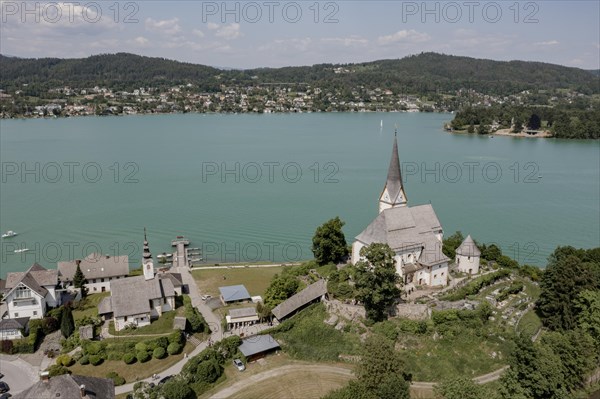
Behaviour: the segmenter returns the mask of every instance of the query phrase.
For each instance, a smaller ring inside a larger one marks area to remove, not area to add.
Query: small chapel
[[[395,134],[392,153],[385,185],[379,197],[379,214],[356,238],[352,246],[352,263],[361,261],[360,250],[364,247],[374,243],[387,243],[395,253],[396,271],[401,277],[406,288],[417,286],[446,286],[448,281],[448,264],[450,260],[442,251],[443,230],[438,218],[431,204],[409,206],[402,178],[399,158],[397,138]]]

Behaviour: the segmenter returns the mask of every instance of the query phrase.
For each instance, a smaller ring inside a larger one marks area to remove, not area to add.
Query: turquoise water
[[[47,267],[55,267],[56,260],[83,256],[90,252],[130,254],[133,267],[139,262],[144,226],[154,254],[170,250],[170,239],[185,234],[212,262],[268,260],[280,261],[310,258],[311,238],[317,226],[338,214],[346,223],[344,229],[349,242],[377,215],[377,200],[385,182],[395,123],[399,125],[398,138],[409,205],[432,203],[447,235],[459,230],[481,241],[499,243],[506,253],[525,263],[544,265],[548,255],[558,244],[585,247],[600,246],[600,142],[486,137],[446,134],[440,127],[453,116],[445,114],[366,113],[274,115],[172,115],[32,120],[4,120],[0,122],[0,153],[2,164],[0,199],[0,229],[18,231],[20,236],[2,240],[1,274],[22,269],[36,261]],[[13,254],[17,244],[31,249],[25,254]]]

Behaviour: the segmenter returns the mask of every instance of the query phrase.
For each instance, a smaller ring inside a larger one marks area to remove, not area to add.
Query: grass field
[[[281,273],[284,267],[246,268],[230,268],[224,267],[219,269],[193,270],[192,274],[200,290],[201,294],[209,294],[215,297],[219,297],[219,292],[218,287],[223,286],[244,284],[251,295],[263,295],[271,280],[274,275]]]
[[[80,302],[77,308],[73,310],[73,316],[76,321],[83,318],[87,316],[92,317],[96,317],[98,314],[97,306],[102,299],[110,295],[110,292],[103,292],[105,293],[91,294],[84,299]]]
[[[537,333],[537,332],[542,325],[542,323],[540,319],[534,310],[530,310],[522,316],[517,327],[517,331],[524,334],[528,336],[532,336]]]
[[[188,342],[184,348],[184,350],[181,354],[168,356],[164,359],[159,360],[154,358],[144,363],[136,363],[128,365],[121,361],[105,361],[96,367],[90,364],[86,365],[75,364],[69,368],[73,374],[97,377],[105,377],[110,371],[115,371],[125,379],[127,383],[134,382],[138,380],[146,378],[156,373],[159,374],[163,370],[168,368],[183,358],[183,353],[189,353],[194,349],[194,345]]]

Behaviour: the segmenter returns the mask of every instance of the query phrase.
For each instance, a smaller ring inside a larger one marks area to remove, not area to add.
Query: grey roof
[[[96,253],[92,253],[81,260],[74,260],[62,262],[58,262],[58,271],[60,272],[61,280],[72,281],[77,268],[77,262],[80,262],[80,267],[85,277],[88,281],[92,279],[105,278],[128,275],[129,273],[129,260],[127,255],[113,257]]]
[[[253,336],[249,338],[242,340],[242,343],[239,348],[243,355],[247,357],[281,347],[278,342],[270,335],[266,334],[267,335],[261,335]]]
[[[173,285],[169,279],[161,279],[156,277],[147,281],[143,275],[110,281],[111,293],[111,306],[114,316],[118,317],[142,314],[150,312],[150,300],[155,299],[173,297],[175,293]],[[98,307],[100,312],[100,305],[107,306],[106,304],[101,302]]]
[[[392,156],[390,161],[386,183],[384,191],[386,187],[392,203],[395,203],[401,191],[404,191],[403,187],[398,150],[397,137],[394,137]]]
[[[26,328],[28,322],[30,318],[28,317],[22,317],[20,318],[8,319],[4,319],[0,320],[0,330],[10,330],[21,329]]]
[[[469,234],[467,237],[456,250],[456,253],[460,255],[467,256],[480,256],[481,254],[480,250],[479,249]]]
[[[7,274],[7,277],[5,291],[8,291],[7,295],[21,283],[25,285],[43,297],[48,293],[47,289],[43,286],[48,286],[55,287],[58,283],[58,270],[48,270],[35,262],[26,272],[12,272]]]
[[[429,234],[424,241],[424,248],[418,260],[418,263],[425,266],[432,266],[437,265],[441,263],[448,262],[450,259],[442,252],[443,244],[434,236]]]
[[[47,381],[40,381],[31,387],[20,393],[13,396],[16,399],[28,399],[32,398],[39,399],[55,399],[59,397],[62,399],[82,399],[80,391],[80,386],[84,385],[86,395],[82,398],[97,399],[115,399],[115,390],[113,381],[109,379],[66,374],[52,377]]]
[[[79,335],[80,339],[88,339],[90,340],[94,338],[94,326],[92,325],[87,325],[83,326],[79,326]]]
[[[164,279],[169,279],[174,287],[182,287],[183,285],[182,278],[180,273],[174,273],[169,272],[165,273],[160,273],[158,274],[159,278]]]
[[[185,330],[186,324],[187,324],[187,320],[186,317],[180,316],[176,316],[175,318],[174,316],[173,329]]]
[[[327,293],[327,286],[325,280],[321,279],[305,288],[301,291],[275,307],[272,312],[275,317],[280,320],[303,306],[324,295]]]
[[[431,204],[412,207],[405,206],[386,209],[379,214],[355,239],[367,245],[374,243],[386,243],[394,250],[398,250],[407,249],[415,247],[422,247],[429,237],[443,229]]]
[[[112,313],[112,309],[111,296],[109,296],[104,298],[99,302],[98,307],[98,314],[101,315],[105,314]]]
[[[235,285],[231,286],[219,287],[219,290],[224,301],[227,302],[251,299],[251,297],[244,285]]]
[[[256,308],[252,307],[247,307],[243,308],[233,309],[229,310],[229,316],[232,318],[240,318],[253,316],[257,316]]]

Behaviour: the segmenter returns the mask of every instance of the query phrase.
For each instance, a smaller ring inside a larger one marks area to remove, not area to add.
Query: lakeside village
[[[571,104],[586,96],[574,90],[557,90],[551,93],[526,91],[512,95],[500,96],[479,93],[474,90],[465,88],[449,94],[436,94],[423,96],[400,93],[384,88],[368,89],[361,85],[348,90],[326,90],[306,84],[257,84],[250,86],[221,85],[219,92],[200,92],[196,84],[188,83],[168,88],[141,87],[130,92],[107,87],[55,87],[34,97],[27,95],[28,84],[24,84],[22,89],[9,92],[0,89],[0,118],[5,119],[13,118],[64,117],[96,115],[124,115],[174,113],[292,113],[315,112],[453,112],[467,106],[522,105],[535,104],[541,97],[547,97],[547,107]],[[336,68],[335,73],[350,73],[342,68]]]
[[[278,398],[301,393],[318,398],[336,389],[351,390],[375,377],[359,372],[366,362],[389,361],[394,365],[396,397],[377,391],[379,383],[373,386],[373,398],[396,398],[399,391],[422,397],[437,397],[442,382],[456,377],[464,384],[519,384],[522,378],[502,380],[504,374],[521,371],[511,354],[515,345],[531,345],[545,332],[534,306],[540,295],[540,269],[521,266],[492,245],[486,246],[458,233],[444,239],[444,232],[432,204],[410,206],[402,179],[396,137],[386,181],[378,200],[378,213],[348,249],[338,217],[317,228],[313,242],[314,260],[298,265],[273,265],[190,267],[201,254],[183,236],[173,240],[174,253],[160,255],[156,266],[145,231],[141,268],[130,271],[128,257],[91,254],[86,258],[59,262],[56,269],[35,264],[23,272],[10,272],[2,284],[1,352],[13,354],[30,369],[22,375],[42,374],[39,381],[32,379],[14,398],[49,397],[114,397],[117,393],[135,398],[249,397],[261,397],[266,391]],[[581,388],[589,370],[577,370],[579,380],[570,389]]]

